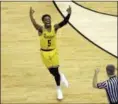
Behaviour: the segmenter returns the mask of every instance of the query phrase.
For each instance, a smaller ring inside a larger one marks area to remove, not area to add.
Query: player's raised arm
[[[42,26],[40,26],[40,25],[36,23],[35,19],[33,17],[34,12],[35,12],[32,8],[31,6],[30,8],[30,13],[29,11],[31,21],[36,30],[38,30],[38,32],[42,32]]]
[[[60,28],[67,24],[69,19],[71,15],[71,7],[69,5],[69,8],[67,10],[68,14],[67,15],[64,19],[64,20],[57,24],[54,25],[56,26],[54,26],[56,31]]]

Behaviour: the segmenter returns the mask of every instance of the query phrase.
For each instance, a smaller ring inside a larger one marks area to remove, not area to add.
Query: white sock
[[[63,98],[63,94],[61,90],[61,87],[59,86],[57,86],[57,98],[58,100],[62,100]]]
[[[61,87],[60,86],[56,86],[57,90],[61,89]]]

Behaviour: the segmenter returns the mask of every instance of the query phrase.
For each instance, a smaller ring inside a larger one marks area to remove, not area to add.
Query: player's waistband
[[[42,49],[42,48],[39,50],[44,51],[51,51],[55,49]]]

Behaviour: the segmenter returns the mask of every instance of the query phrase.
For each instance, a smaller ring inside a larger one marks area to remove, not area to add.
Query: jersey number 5
[[[52,46],[51,45],[51,40],[48,40],[48,47]]]

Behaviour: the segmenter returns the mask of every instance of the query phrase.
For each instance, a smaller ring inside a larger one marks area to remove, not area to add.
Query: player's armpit
[[[38,35],[41,36],[42,32],[38,31]]]
[[[54,27],[55,31],[56,31],[61,27],[57,24],[55,24]]]
[[[38,32],[42,33],[43,29],[43,27],[37,24],[35,25],[37,25],[36,28],[38,31]]]

